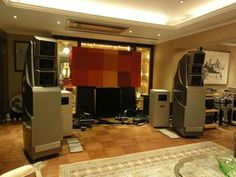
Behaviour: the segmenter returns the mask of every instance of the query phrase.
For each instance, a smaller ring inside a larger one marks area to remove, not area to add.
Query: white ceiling
[[[236,23],[236,0],[187,0],[182,4],[178,3],[178,0],[87,0],[82,2],[89,2],[89,4],[79,4],[79,7],[87,7],[87,11],[83,10],[83,8],[74,8],[69,11],[64,3],[64,10],[60,10],[59,4],[55,9],[51,7],[47,7],[31,6],[24,4],[16,4],[7,0],[0,0],[0,28],[9,33],[41,35],[51,35],[49,34],[59,35],[100,39],[106,39],[118,41],[122,41],[139,43],[154,44],[159,43],[191,34],[232,23]],[[105,25],[111,25],[127,27],[133,31],[131,34],[128,30],[116,35],[104,34],[93,32],[71,31],[65,29],[67,19],[71,19],[91,23],[97,23]],[[232,4],[223,8],[216,10],[223,1],[226,6],[228,2]],[[66,0],[66,2],[76,3],[82,0]],[[215,11],[203,15],[205,9],[208,12],[213,10]],[[65,1],[63,0],[47,0],[48,2],[61,1]],[[121,17],[117,16],[116,12],[120,12]],[[166,21],[159,19],[160,14],[162,18]],[[141,19],[144,15],[147,19]],[[12,18],[16,15],[17,19]],[[17,2],[22,0],[13,0]],[[44,2],[44,0],[40,0],[39,2]],[[60,20],[60,24],[56,23]],[[77,7],[76,4],[72,7]],[[135,16],[134,14],[138,12]],[[128,20],[123,18],[128,18]]]

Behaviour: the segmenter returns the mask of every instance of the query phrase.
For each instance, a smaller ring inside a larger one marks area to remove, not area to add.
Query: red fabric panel
[[[103,86],[110,87],[118,86],[118,81],[117,83],[118,78],[117,71],[113,70],[115,71],[110,71],[104,70],[103,73]]]
[[[131,73],[129,72],[118,72],[118,85],[122,87],[127,87],[131,86]]]
[[[141,73],[136,71],[133,71],[131,74],[131,85],[135,85],[136,87],[140,87],[141,85]]]
[[[132,57],[132,53],[124,51],[119,51],[119,56],[118,67],[118,71],[127,72],[131,72],[132,70],[132,62],[133,58]]]
[[[72,62],[71,60],[72,64],[71,63],[72,67],[72,71],[76,69],[85,69],[85,71],[88,67],[89,63],[86,59],[81,59],[89,52],[86,50],[80,50],[81,48],[76,47],[72,47],[72,52],[71,57],[72,55]]]
[[[80,69],[73,69],[72,67],[72,85],[77,86],[77,85],[82,86],[88,86],[88,70]]]
[[[78,86],[76,85],[83,86],[101,86],[110,87],[115,86],[139,87],[141,78],[141,54],[138,52],[119,51],[113,50],[108,50],[88,48],[74,47],[72,49],[72,58],[71,62],[72,70],[72,84]]]
[[[112,50],[111,51],[113,52],[107,52],[107,50],[105,50],[103,61],[103,70],[117,71],[118,65],[118,60],[119,54],[118,56],[118,51]]]
[[[103,73],[102,70],[89,70],[88,73],[88,77],[87,86],[103,86],[103,82],[102,81],[103,77]]]
[[[102,70],[103,68],[103,57],[102,53],[98,53],[96,52],[90,53],[90,52],[80,57],[83,57],[83,60],[86,60],[88,62],[88,66],[87,69],[98,70]]]
[[[132,71],[140,71],[140,75],[141,73],[141,53],[139,52],[132,52]]]

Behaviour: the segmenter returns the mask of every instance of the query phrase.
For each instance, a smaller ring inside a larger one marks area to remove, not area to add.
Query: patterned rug
[[[60,168],[60,177],[225,177],[221,171],[220,171],[218,162],[216,158],[233,158],[233,152],[226,148],[213,142],[207,141],[205,142],[197,143],[167,148],[132,154],[110,158],[106,158],[102,159],[85,161],[71,164],[61,165]]]

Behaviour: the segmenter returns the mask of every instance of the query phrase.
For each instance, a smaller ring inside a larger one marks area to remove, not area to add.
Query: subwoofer
[[[120,88],[110,87],[97,87],[96,90],[96,106],[95,104],[96,116],[99,117],[108,117],[115,116],[120,113],[121,99]]]
[[[76,109],[78,114],[80,110],[81,110],[85,112],[90,113],[92,115],[96,114],[95,113],[95,87],[79,86],[77,86],[77,100]]]
[[[136,110],[136,103],[135,88],[133,87],[122,87],[121,90],[121,112],[123,112],[128,109]]]

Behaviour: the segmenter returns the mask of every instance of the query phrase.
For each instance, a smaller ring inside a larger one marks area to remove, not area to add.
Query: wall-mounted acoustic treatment
[[[73,47],[72,50],[72,84],[76,86],[92,86],[115,87],[140,87],[141,69],[141,53],[133,51],[122,51],[102,49],[86,48],[77,47]]]

